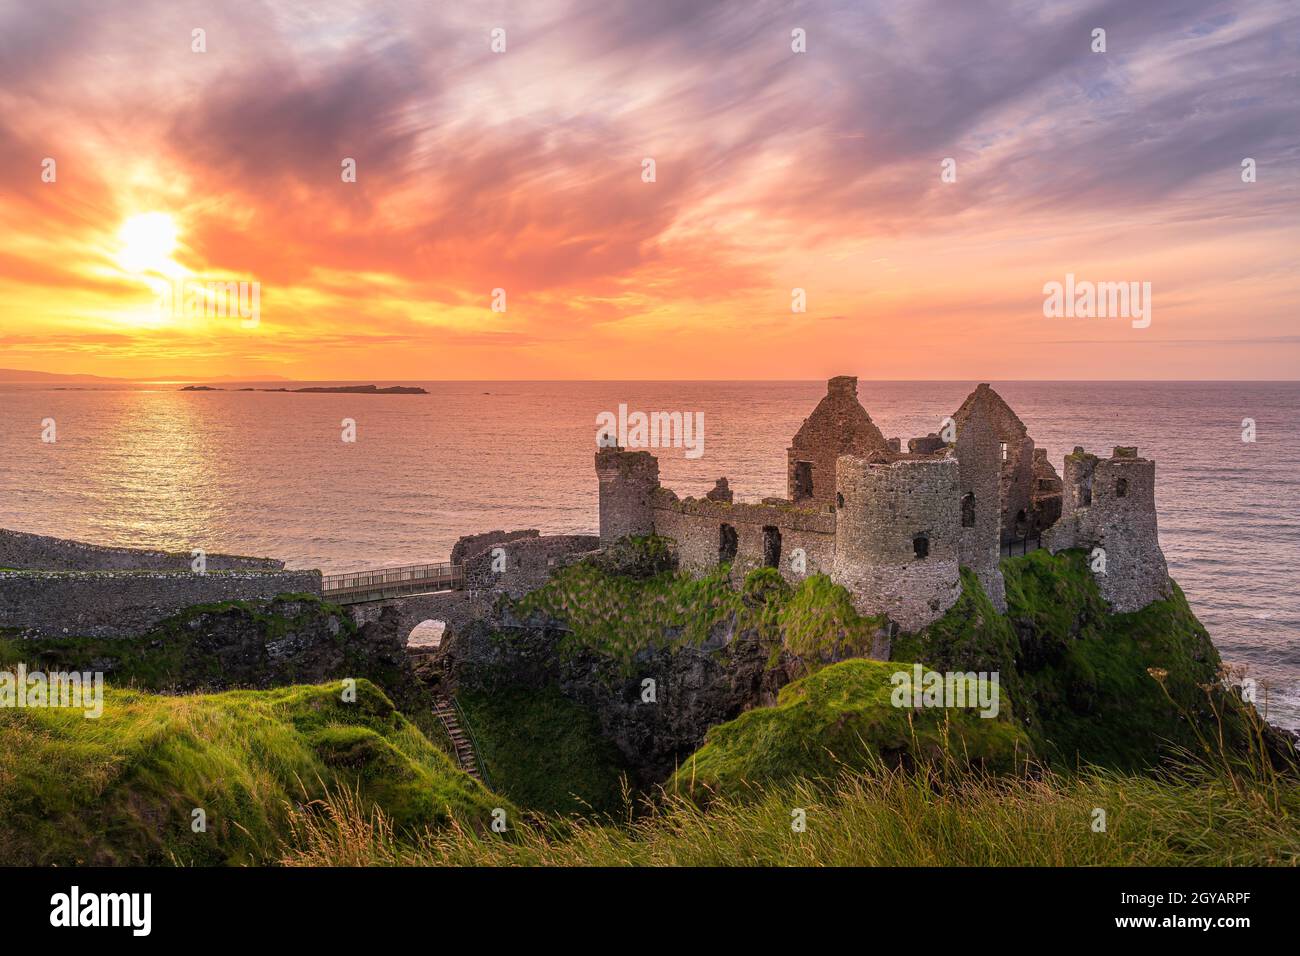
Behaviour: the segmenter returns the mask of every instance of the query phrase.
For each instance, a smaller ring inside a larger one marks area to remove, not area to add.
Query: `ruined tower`
[[[788,450],[788,498],[793,502],[813,503],[828,507],[834,502],[837,460],[843,454],[863,456],[887,447],[886,439],[857,399],[857,377],[839,376],[829,380],[827,393],[798,430]]]
[[[970,415],[957,425],[954,452],[959,462],[959,484],[960,562],[975,572],[986,595],[999,611],[1006,611],[1005,584],[1000,565],[1002,519],[1000,437],[991,420],[985,415]]]
[[[597,450],[595,461],[599,485],[599,532],[601,545],[606,546],[626,536],[642,536],[654,533],[652,494],[659,486],[658,460],[647,451],[630,452],[618,447],[603,447]]]
[[[906,631],[914,631],[934,621],[956,602],[960,592],[959,462],[949,451],[926,457],[900,457],[883,450],[868,457],[842,456],[837,461],[836,526],[832,579],[853,593],[856,606],[863,614],[884,614]]]
[[[969,395],[953,416],[960,436],[962,428],[977,422],[994,433],[1000,472],[1000,535],[1003,543],[1028,537],[1033,528],[1032,508],[1034,443],[1023,423],[1002,398],[986,382]]]
[[[1137,457],[1137,448],[1117,446],[1110,459],[1101,459],[1078,447],[1066,457],[1061,519],[1044,535],[1044,543],[1053,553],[1070,548],[1087,549],[1100,591],[1116,612],[1134,612],[1170,594],[1167,565],[1159,545],[1154,491],[1155,461]]]

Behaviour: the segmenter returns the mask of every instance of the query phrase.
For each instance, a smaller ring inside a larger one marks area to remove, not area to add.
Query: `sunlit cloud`
[[[874,377],[1293,377],[1300,350],[1286,338],[1300,284],[1295,272],[1300,144],[1293,89],[1300,19],[1287,2],[861,3],[532,2],[482,11],[411,2],[246,3],[54,1],[0,11],[0,337],[7,366],[147,377],[243,374],[257,369],[310,378],[565,377],[817,377],[844,367]],[[1069,272],[1153,282],[1157,316],[1141,340],[1117,326],[1060,326],[1041,317],[1042,285]],[[186,276],[260,282],[263,314],[255,330],[220,320],[159,315],[157,282]],[[1093,27],[1108,29],[1108,53],[1089,50]],[[507,29],[507,51],[491,52],[488,29]],[[807,31],[808,52],[791,52],[793,26]],[[792,289],[806,290],[807,312],[791,312]],[[1244,156],[1259,165],[1255,183],[1239,177]],[[1152,344],[1181,342],[1158,366]],[[506,290],[508,309],[492,312],[493,289]],[[940,180],[943,159],[955,161],[956,183]],[[42,181],[43,160],[57,161],[57,181]],[[206,51],[192,51],[194,27],[205,29]],[[655,160],[655,182],[642,181],[643,159]],[[1199,346],[1240,336],[1240,348]],[[355,162],[355,183],[340,175],[345,159]]]

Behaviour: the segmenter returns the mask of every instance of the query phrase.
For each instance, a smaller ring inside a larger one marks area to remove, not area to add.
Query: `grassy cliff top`
[[[748,791],[796,779],[833,779],[848,771],[862,771],[884,765],[904,766],[955,759],[964,765],[1000,771],[1016,769],[1033,752],[1027,736],[1014,724],[996,717],[981,717],[977,708],[911,707],[911,693],[904,695],[906,706],[895,706],[895,673],[911,673],[911,665],[859,659],[833,664],[784,687],[775,706],[755,708],[708,731],[705,743],[681,768],[666,787],[674,792],[740,795]],[[979,690],[988,694],[990,687],[981,680]]]
[[[362,806],[381,810],[397,829],[443,825],[454,818],[469,827],[488,825],[492,808],[510,806],[459,770],[410,723],[372,683],[357,681],[355,702],[343,701],[344,683],[204,695],[164,696],[105,687],[102,717],[88,720],[78,708],[0,709],[0,843],[10,864],[238,864],[270,862],[286,836],[292,808],[341,790],[356,792]],[[204,810],[207,832],[193,832],[194,810]]]
[[[562,645],[563,651],[589,650],[628,663],[641,651],[703,645],[721,628],[732,627],[735,633],[751,629],[772,645],[773,654],[783,650],[804,662],[809,669],[831,660],[870,654],[874,636],[884,620],[858,614],[848,593],[823,575],[812,575],[793,587],[773,568],[754,569],[741,579],[727,565],[701,576],[667,570],[644,576],[614,573],[589,560],[560,570],[543,586],[515,604],[515,611],[522,617],[538,614],[563,622],[571,630]]]
[[[1203,749],[1198,734],[1217,737],[1222,725],[1231,746],[1249,733],[1239,702],[1222,688],[1219,655],[1179,588],[1173,584],[1171,596],[1130,614],[1111,613],[1098,589],[1085,552],[1074,550],[1054,554],[1041,550],[1002,562],[1008,606],[1005,615],[997,614],[972,573],[963,569],[963,594],[943,618],[916,634],[900,636],[893,642],[892,657],[906,661],[921,660],[940,670],[998,671],[1016,716],[1042,754],[1064,768],[1083,762],[1133,769],[1152,766],[1176,748]]]

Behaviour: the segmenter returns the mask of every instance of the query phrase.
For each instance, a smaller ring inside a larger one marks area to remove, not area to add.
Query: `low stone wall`
[[[0,572],[0,628],[15,628],[26,635],[45,637],[124,637],[140,635],[165,618],[194,605],[240,600],[267,599],[286,593],[322,594],[320,571],[217,571],[201,575],[188,572],[147,571],[20,571]]]
[[[507,537],[486,543],[481,550],[464,558],[465,589],[471,592],[503,592],[517,598],[545,584],[553,573],[580,555],[596,550],[601,543],[597,535],[548,535],[535,537]],[[493,554],[499,546],[502,550],[501,561]]]
[[[96,571],[154,570],[161,571],[190,571],[193,558],[190,553],[103,546],[72,540],[4,529],[0,529],[0,568],[39,570]],[[209,571],[241,570],[276,571],[284,569],[284,562],[273,559],[209,553],[205,555],[206,567]]]
[[[797,507],[787,504],[735,503],[696,498],[679,499],[670,491],[661,488],[653,498],[655,534],[676,541],[680,568],[696,573],[704,573],[719,567],[722,526],[727,525],[736,531],[736,553],[731,566],[740,575],[765,565],[765,527],[775,527],[780,535],[779,571],[787,580],[797,582],[810,575],[830,572],[833,564],[835,540],[835,515],[828,510]],[[800,549],[804,557],[801,565],[792,560]]]
[[[479,534],[462,536],[453,547],[449,559],[452,564],[462,564],[470,557],[479,553],[488,547],[510,541],[540,537],[540,533],[536,528],[512,531],[496,530]]]

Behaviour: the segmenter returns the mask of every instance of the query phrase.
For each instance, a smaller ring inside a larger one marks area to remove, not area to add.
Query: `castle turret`
[[[1133,612],[1170,595],[1167,565],[1159,545],[1155,500],[1155,461],[1138,457],[1135,447],[1117,446],[1110,459],[1101,459],[1077,447],[1066,459],[1061,518],[1044,537],[1044,544],[1054,552],[1070,548],[1085,548],[1102,595],[1116,612]]]
[[[601,546],[608,545],[624,537],[654,534],[654,522],[652,500],[653,493],[659,486],[658,460],[647,451],[630,452],[618,447],[602,447],[596,453],[595,462],[599,485],[599,529]]]
[[[951,454],[922,458],[896,458],[885,451],[868,457],[842,456],[837,461],[836,532],[832,579],[853,593],[856,606],[864,614],[884,614],[906,631],[915,631],[938,618],[957,601],[960,591],[959,463]]]

